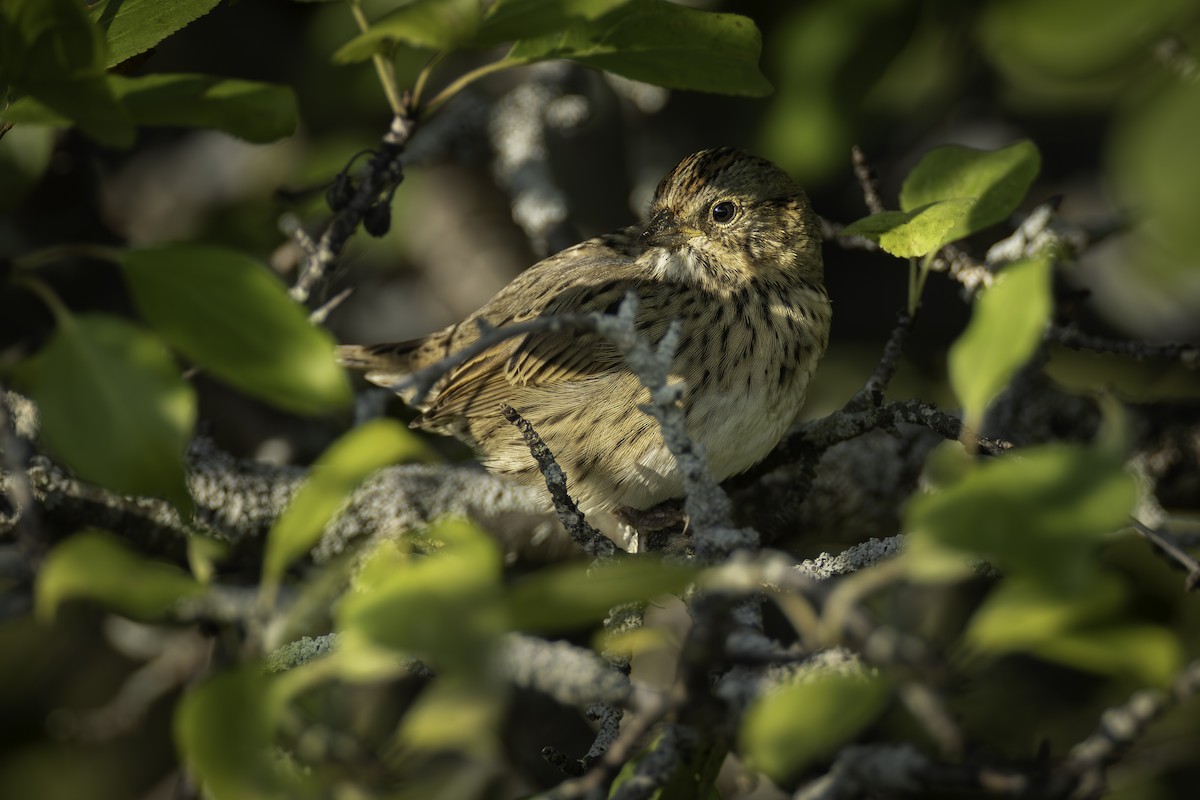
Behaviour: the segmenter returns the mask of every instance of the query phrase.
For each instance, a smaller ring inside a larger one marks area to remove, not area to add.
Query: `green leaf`
[[[1017,370],[1031,357],[1040,342],[1052,308],[1050,279],[1052,263],[1044,256],[1010,264],[1002,271],[994,284],[976,298],[971,320],[963,334],[952,345],[949,354],[949,376],[951,384],[962,405],[967,426],[978,431],[988,405],[1008,383]]]
[[[506,696],[493,688],[458,680],[439,680],[423,692],[404,716],[397,733],[398,739],[406,750],[429,751],[448,750],[485,755],[488,749],[496,743],[496,733],[503,720]]]
[[[39,183],[49,164],[54,145],[55,132],[43,128],[19,126],[7,132],[0,141],[0,186],[4,187],[0,194],[0,213],[9,213],[18,208],[32,189]]]
[[[1100,572],[1087,585],[1068,591],[1019,577],[1007,579],[995,589],[972,619],[966,636],[970,644],[987,653],[1025,652],[1087,671],[1118,676],[1131,676],[1145,683],[1162,686],[1170,681],[1182,659],[1179,643],[1169,631],[1154,626],[1119,622],[1128,594],[1122,579],[1112,574]]]
[[[1048,584],[1020,575],[1008,577],[993,590],[973,617],[968,630],[968,641],[976,647],[991,652],[1003,652],[1026,649],[1070,631],[1104,623],[1119,612],[1127,600],[1126,585],[1116,576],[1097,570],[1085,583],[1070,589]]]
[[[486,12],[479,28],[469,45],[477,47],[489,47],[523,38],[527,39],[559,31],[573,24],[590,22],[624,4],[630,0],[497,0]]]
[[[902,258],[921,257],[933,253],[952,240],[951,232],[970,214],[975,201],[971,199],[956,199],[937,202],[910,211],[886,211],[860,219],[842,229],[839,234],[843,236],[862,236],[877,242],[889,254]]]
[[[332,341],[326,332],[310,324],[302,308],[290,298],[281,282],[261,265],[241,253],[217,247],[194,245],[168,245],[124,252],[120,262],[139,311],[172,346],[205,369],[242,390],[286,410],[306,414],[326,413],[347,406],[352,396],[345,376],[334,360]]]
[[[182,569],[170,564],[151,560],[134,551],[112,534],[104,531],[90,530],[75,535],[55,547],[46,558],[38,573],[35,597],[36,615],[43,620],[52,620],[63,601],[80,598],[92,600],[121,614],[143,620],[159,619],[180,600],[202,593],[204,588]]]
[[[889,695],[888,683],[880,678],[831,674],[819,674],[813,678],[762,694],[748,709],[743,721],[739,740],[741,754],[749,766],[762,772],[781,785],[797,775],[816,760],[829,756],[881,714]]]
[[[186,126],[221,130],[252,142],[265,143],[291,135],[295,130],[298,113],[294,91],[285,86],[200,75],[155,74],[134,78],[112,75],[107,77],[108,85],[129,121],[141,125]],[[75,121],[67,114],[58,112],[37,98],[30,96],[18,100],[0,115],[12,122],[28,125],[67,127]]]
[[[20,62],[6,64],[4,72],[16,93],[34,97],[44,106],[73,121],[88,135],[109,146],[126,147],[134,142],[134,130],[131,119],[117,101],[105,79],[106,48],[103,35],[88,19],[82,6],[73,0],[9,0],[5,13],[8,23],[4,35],[18,50]],[[21,121],[5,108],[0,117],[13,122]]]
[[[537,632],[558,632],[567,631],[602,620],[612,607],[626,603],[646,601],[665,594],[679,593],[696,578],[697,570],[692,567],[665,563],[655,558],[639,557],[599,565],[573,564],[542,570],[514,583],[509,591],[508,608],[515,628]]]
[[[522,65],[552,59],[564,59],[633,79],[671,88],[760,97],[769,94],[773,89],[758,67],[762,37],[751,19],[738,15],[700,11],[663,0],[633,0],[592,21],[577,22],[557,33],[517,41],[505,60]]]
[[[97,314],[74,317],[61,313],[51,342],[17,373],[29,385],[42,417],[42,438],[55,456],[85,480],[125,494],[164,496],[179,508],[189,509],[191,501],[185,482],[182,457],[195,420],[196,404],[193,389],[184,381],[161,341],[147,330],[115,317]]]
[[[1048,638],[1030,648],[1031,652],[1042,657],[1096,673],[1131,677],[1145,684],[1162,687],[1168,686],[1177,674],[1183,659],[1182,649],[1176,634],[1169,630],[1158,626],[1138,624],[1125,624],[1075,631]]]
[[[1023,574],[1066,593],[1093,582],[1098,567],[1092,554],[1103,536],[1126,525],[1137,497],[1136,484],[1118,456],[1095,448],[1058,444],[1021,449],[1020,454],[980,464],[946,490],[914,497],[906,514],[907,554],[911,574],[917,579],[938,581],[951,577],[940,571],[948,555],[962,561],[969,558],[984,559],[997,565],[1006,574]]]
[[[394,463],[410,460],[432,460],[432,453],[415,435],[398,422],[387,419],[377,419],[353,429],[328,448],[313,466],[307,479],[274,523],[268,536],[263,568],[264,581],[277,581],[292,561],[308,552],[318,539],[326,526],[356,487],[373,472]]]
[[[284,709],[280,694],[273,690],[273,682],[254,665],[224,672],[188,689],[177,706],[173,722],[174,736],[181,759],[202,786],[206,797],[238,800],[299,797],[302,784],[294,772],[285,771],[282,759],[272,749],[276,730]]]
[[[105,66],[112,67],[151,48],[167,37],[203,16],[219,4],[221,0],[173,0],[166,2],[159,0],[100,0],[86,10],[88,15],[104,34],[108,44],[108,56]]]
[[[257,82],[218,78],[204,75],[156,74],[135,78],[109,77],[117,95],[138,124],[200,127],[221,130],[251,142],[266,143],[291,135],[295,131],[298,115],[296,98],[290,87]]]
[[[1035,144],[1027,139],[995,151],[983,151],[961,146],[943,146],[927,153],[906,178],[900,194],[900,208],[907,212],[940,201],[969,198],[976,200],[968,215],[959,221],[949,233],[946,242],[955,241],[1004,220],[1019,206],[1040,169],[1040,154]]]
[[[398,42],[416,47],[442,51],[457,49],[473,36],[480,22],[482,8],[477,0],[413,0],[372,23],[369,29],[349,41],[332,55],[334,63],[344,64],[364,61],[379,53],[384,53]]]
[[[353,590],[340,601],[336,614],[340,642],[352,649],[359,640],[419,657],[430,657],[439,664],[439,673],[476,673],[486,667],[486,654],[493,639],[507,627],[500,583],[502,562],[493,539],[466,521],[450,519],[433,526],[424,536],[445,543],[442,548],[429,556],[402,551],[396,542],[383,542],[359,572]]]

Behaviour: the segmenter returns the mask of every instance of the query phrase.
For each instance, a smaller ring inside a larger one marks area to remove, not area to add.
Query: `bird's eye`
[[[737,209],[736,203],[727,200],[715,203],[711,208],[711,216],[714,221],[720,224],[724,224],[730,222],[735,216]]]

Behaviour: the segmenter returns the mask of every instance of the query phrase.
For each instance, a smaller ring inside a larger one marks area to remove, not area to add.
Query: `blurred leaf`
[[[134,124],[210,128],[223,131],[255,143],[267,143],[293,134],[297,123],[296,97],[290,87],[200,75],[154,74],[135,78],[110,75],[107,80],[123,111]],[[24,97],[3,112],[3,117],[24,125],[67,127],[73,124],[73,120],[34,97]]]
[[[977,465],[970,473],[946,490],[914,497],[907,510],[905,527],[910,531],[906,554],[912,575],[919,580],[943,580],[941,556],[986,559],[1006,573],[1022,574],[1066,594],[1094,581],[1097,567],[1093,552],[1101,537],[1126,525],[1137,496],[1135,481],[1119,459],[1096,449],[1073,445],[1055,444],[1021,449],[1021,453]]]
[[[1024,140],[996,151],[983,151],[955,145],[941,147],[927,153],[906,178],[900,194],[900,208],[909,211],[943,200],[972,198],[976,200],[967,217],[959,222],[949,235],[947,241],[957,240],[1004,220],[1019,206],[1040,169],[1040,155],[1036,146],[1030,140]]]
[[[102,32],[88,20],[83,6],[73,0],[9,0],[2,12],[7,21],[3,35],[20,60],[10,63],[6,57],[3,72],[17,95],[31,95],[48,108],[77,123],[86,134],[109,146],[128,147],[135,139],[132,122],[113,94],[105,79],[106,47]],[[0,111],[0,118],[20,123],[19,110],[14,116],[10,107]]]
[[[1118,676],[1130,676],[1145,684],[1162,687],[1169,685],[1181,666],[1183,655],[1178,636],[1167,629],[1151,625],[1130,624],[1069,632],[1045,639],[1031,648],[1032,652],[1045,658],[1093,672]]]
[[[53,131],[43,128],[19,126],[7,132],[0,141],[0,188],[0,213],[9,213],[19,208],[31,190],[39,184],[49,164],[54,145],[55,135]]]
[[[1004,70],[1047,77],[1080,78],[1110,69],[1133,57],[1149,58],[1153,41],[1172,30],[1172,25],[1194,8],[1194,0],[1143,0],[1135,4],[1117,0],[1008,0],[988,3],[979,18],[979,37],[984,53]]]
[[[196,412],[195,392],[184,380],[160,340],[148,331],[116,317],[98,314],[75,317],[63,313],[49,343],[34,358],[20,366],[18,374],[29,386],[41,414],[43,439],[51,451],[83,479],[123,494],[164,497],[186,512],[192,503],[185,482],[182,457],[194,424]]]
[[[873,721],[882,711],[888,699],[889,689],[887,682],[877,677],[819,674],[810,679],[762,693],[746,711],[739,737],[740,752],[748,766],[764,773],[783,786],[815,761],[831,754]]]
[[[257,82],[218,78],[204,75],[155,74],[134,78],[111,76],[116,93],[138,124],[185,126],[217,129],[256,143],[270,142],[294,134],[298,113],[295,96],[291,87]]]
[[[577,22],[554,34],[518,40],[505,60],[523,65],[551,59],[564,59],[633,79],[671,88],[760,97],[769,94],[773,89],[758,67],[762,37],[751,19],[735,14],[721,14],[697,10],[663,0],[633,0],[590,22]]]
[[[935,252],[952,239],[951,233],[970,213],[975,202],[971,199],[952,199],[934,203],[911,211],[886,211],[860,219],[843,228],[839,235],[846,236],[857,235],[876,241],[889,254],[902,258],[920,257]]]
[[[173,0],[165,3],[160,0],[100,0],[87,8],[88,17],[104,32],[108,47],[108,56],[105,66],[112,67],[147,50],[215,8],[221,0]]]
[[[1192,212],[1200,202],[1200,155],[1194,146],[1195,134],[1200,127],[1200,83],[1179,81],[1127,113],[1117,128],[1109,158],[1110,169],[1124,203],[1135,211],[1140,234],[1159,243],[1165,251],[1179,255],[1176,261],[1179,278],[1190,282],[1195,273],[1195,254],[1200,245],[1200,232]]]
[[[427,538],[445,541],[444,547],[430,555],[403,553],[392,543],[381,543],[360,571],[352,591],[341,599],[336,612],[338,630],[413,656],[434,658],[442,671],[473,672],[486,668],[485,655],[493,639],[506,628],[500,585],[501,557],[490,537],[464,520],[443,520],[427,532]]]
[[[777,91],[771,99],[761,126],[762,152],[805,185],[814,184],[843,169],[852,143],[870,144],[871,131],[878,131],[879,118],[864,104],[882,78],[892,75],[899,52],[916,42],[915,24],[922,16],[915,5],[883,0],[811,0],[803,3],[777,4],[763,56]],[[954,47],[936,49],[936,70],[942,75],[954,72]]]
[[[489,47],[519,39],[536,37],[561,30],[573,24],[590,22],[624,4],[630,0],[498,0],[486,10],[482,23],[469,45],[479,47]]]
[[[304,414],[326,413],[349,405],[351,394],[345,375],[334,359],[332,341],[326,332],[308,323],[304,310],[291,299],[280,281],[254,260],[233,250],[203,245],[170,245],[125,251],[120,261],[139,311],[174,348],[215,375],[242,390],[286,410]]]
[[[992,653],[1026,649],[1070,631],[1105,623],[1121,611],[1127,599],[1124,582],[1112,574],[1097,571],[1086,584],[1066,590],[1017,575],[1009,577],[997,585],[973,617],[968,630],[968,640],[975,646]]]
[[[44,621],[52,620],[59,606],[65,601],[78,598],[92,600],[123,615],[143,620],[156,619],[168,612],[179,600],[202,593],[204,588],[183,570],[171,564],[148,559],[131,549],[114,535],[104,531],[90,530],[75,535],[55,547],[46,558],[37,575],[36,598],[36,614]]]
[[[972,619],[966,637],[973,646],[990,653],[1021,651],[1087,671],[1118,676],[1127,675],[1149,684],[1164,685],[1170,681],[1183,660],[1179,643],[1169,631],[1152,626],[1122,623],[1119,619],[1125,605],[1127,593],[1122,579],[1112,574],[1097,571],[1091,580],[1068,591],[1019,577],[1010,577],[998,585]]]
[[[963,406],[965,423],[974,430],[979,430],[988,404],[999,394],[1019,368],[1031,357],[1040,342],[1052,309],[1050,278],[1051,264],[1047,257],[1037,257],[1006,266],[993,285],[976,297],[971,320],[963,334],[952,345],[949,354],[949,376],[951,385]]]
[[[411,460],[433,460],[432,454],[416,435],[395,420],[377,419],[351,430],[327,449],[312,467],[308,477],[276,520],[268,536],[263,567],[264,582],[278,581],[291,562],[309,551],[339,508],[343,506],[357,485],[377,470],[394,463]]]
[[[666,563],[655,558],[637,557],[591,566],[587,564],[572,564],[541,570],[514,583],[508,592],[508,605],[514,628],[537,632],[563,632],[602,620],[613,607],[626,603],[647,601],[661,595],[679,593],[696,578],[698,571],[693,567]]]
[[[505,708],[504,694],[495,687],[485,687],[456,680],[441,679],[424,691],[404,716],[397,736],[404,746],[420,750],[453,750],[485,757],[497,745],[496,736]]]
[[[188,689],[177,705],[174,718],[174,737],[183,762],[204,788],[204,794],[220,800],[250,800],[254,798],[293,798],[299,796],[300,782],[283,768],[283,759],[272,751],[275,730],[283,710],[278,694],[272,691],[272,683],[255,665],[221,673]]]
[[[416,47],[442,51],[457,49],[472,38],[480,22],[481,8],[479,0],[413,0],[370,24],[369,29],[349,41],[332,55],[334,63],[344,64],[364,61],[400,42]]]
[[[75,124],[86,134],[104,145],[117,148],[127,148],[135,142],[135,131],[132,118],[116,98],[104,77],[88,77],[70,81],[42,82],[29,87],[29,94],[0,112],[0,119],[19,124],[64,127]]]

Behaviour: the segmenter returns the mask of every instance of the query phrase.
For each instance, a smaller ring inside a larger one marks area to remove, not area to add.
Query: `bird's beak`
[[[692,238],[701,235],[701,232],[689,227],[680,225],[677,219],[668,211],[662,210],[653,215],[640,237],[641,245],[649,247],[678,248]]]

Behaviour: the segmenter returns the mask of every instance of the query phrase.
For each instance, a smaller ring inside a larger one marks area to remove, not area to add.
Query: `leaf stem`
[[[52,288],[39,278],[29,275],[17,275],[13,279],[16,284],[23,286],[39,297],[49,308],[58,324],[64,326],[70,325],[72,321],[72,315]]]
[[[934,250],[924,255],[921,259],[919,266],[916,258],[909,258],[909,288],[908,313],[910,317],[915,315],[930,270],[938,251]]]
[[[525,62],[502,59],[482,66],[464,74],[443,89],[423,108],[419,109],[419,116],[424,117],[433,112],[470,84],[486,76],[502,70],[518,66],[523,66]]]
[[[119,262],[122,250],[114,247],[94,244],[64,244],[44,248],[13,259],[12,266],[15,272],[31,270],[48,263],[68,258],[76,258],[80,257],[113,262]]]
[[[407,111],[395,75],[391,61],[379,52],[371,57],[379,79],[392,111],[397,116],[407,116]],[[367,32],[370,28],[370,24],[365,15],[358,0],[350,0],[349,6],[357,24],[363,33]]]
[[[411,97],[411,104],[412,108],[419,108],[422,95],[433,70],[445,57],[445,53],[439,52],[433,55],[426,63],[419,72],[415,82]]]

